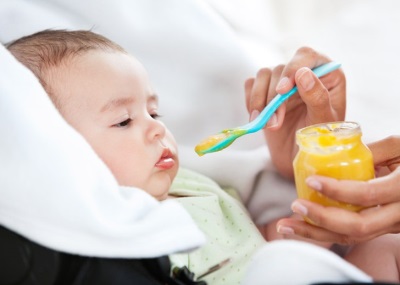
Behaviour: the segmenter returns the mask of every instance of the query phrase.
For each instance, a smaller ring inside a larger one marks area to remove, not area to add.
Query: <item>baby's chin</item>
[[[166,191],[165,193],[157,197],[155,197],[158,201],[162,201],[168,199],[169,197],[169,191]]]
[[[157,188],[149,189],[148,189],[149,191],[146,190],[149,194],[159,201],[162,201],[168,198],[170,186],[172,185],[168,184],[170,185],[164,185]]]
[[[171,175],[171,173],[168,174],[170,175],[164,175],[167,173],[164,173],[163,177],[158,176],[158,177],[157,181],[153,181],[152,185],[148,185],[150,186],[145,190],[151,195],[155,198],[160,201],[167,199],[169,194],[169,191],[171,187],[173,180],[175,177],[175,175]]]
[[[160,201],[164,200],[168,198],[170,188],[175,177],[177,173],[177,169],[171,169],[167,171],[158,172],[152,175],[148,180],[143,182],[135,181],[132,179],[129,181],[125,181],[125,183],[118,181],[121,186],[133,187],[138,188],[143,190],[156,199]]]

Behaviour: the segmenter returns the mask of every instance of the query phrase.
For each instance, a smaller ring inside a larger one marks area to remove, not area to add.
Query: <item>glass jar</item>
[[[299,150],[293,162],[297,193],[299,198],[307,199],[325,206],[333,206],[342,208],[353,211],[360,211],[362,207],[333,200],[312,189],[306,185],[305,181],[307,177],[313,174],[327,176],[341,180],[359,180],[366,181],[374,178],[374,168],[372,154],[365,144],[361,140],[362,133],[359,124],[352,122],[332,122],[323,124],[314,125],[301,129],[296,132],[296,142],[299,146]]]

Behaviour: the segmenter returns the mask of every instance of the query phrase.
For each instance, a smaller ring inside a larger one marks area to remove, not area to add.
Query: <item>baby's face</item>
[[[84,136],[100,157],[108,166],[120,184],[124,186],[133,186],[141,188],[160,200],[165,199],[171,184],[178,170],[177,146],[172,134],[168,131],[163,123],[158,120],[158,100],[151,87],[144,68],[136,59],[123,53],[115,52],[91,51],[72,60],[66,67],[61,67],[51,80],[54,95],[60,99],[62,107],[60,111],[66,120],[79,132]]]

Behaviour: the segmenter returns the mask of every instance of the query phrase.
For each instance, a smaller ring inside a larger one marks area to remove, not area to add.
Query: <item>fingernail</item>
[[[279,82],[276,88],[276,89],[280,89],[284,88],[289,84],[290,84],[289,78],[287,77],[283,77]]]
[[[274,113],[269,120],[267,126],[269,128],[274,127],[279,124],[278,123],[277,115]]]
[[[314,87],[315,83],[314,79],[312,75],[312,71],[308,69],[304,69],[304,70],[300,75],[298,78],[299,82],[299,83],[304,90],[307,91],[311,90]]]
[[[321,191],[322,189],[322,185],[319,181],[312,178],[307,178],[306,180],[306,184],[311,188],[317,191]]]
[[[253,110],[250,117],[250,122],[254,120],[260,113],[258,110]]]
[[[297,201],[295,201],[294,203],[293,201],[291,208],[293,212],[298,214],[302,216],[307,216],[308,211],[306,207]]]
[[[293,229],[293,228],[285,226],[278,225],[277,228],[277,232],[281,234],[293,234],[295,233]]]

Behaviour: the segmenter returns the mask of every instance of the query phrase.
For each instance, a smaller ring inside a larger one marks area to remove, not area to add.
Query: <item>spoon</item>
[[[271,117],[281,104],[297,92],[297,85],[288,92],[283,94],[277,94],[273,99],[254,120],[242,126],[234,128],[222,130],[220,133],[211,136],[200,142],[195,148],[196,153],[200,156],[209,153],[220,151],[232,144],[236,139],[244,135],[256,132],[263,128]],[[341,67],[341,64],[336,62],[330,62],[325,64],[324,64],[317,67],[312,70],[319,78]]]

